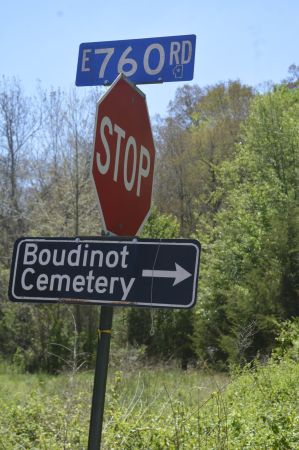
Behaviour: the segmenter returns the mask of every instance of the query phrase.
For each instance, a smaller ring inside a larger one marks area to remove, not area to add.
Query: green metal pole
[[[98,343],[96,361],[92,402],[91,411],[89,435],[88,446],[88,450],[100,450],[101,446],[101,438],[104,409],[106,385],[109,359],[110,342],[112,327],[113,311],[113,307],[101,306]]]

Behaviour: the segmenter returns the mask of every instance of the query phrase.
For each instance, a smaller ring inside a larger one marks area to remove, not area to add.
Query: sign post
[[[130,306],[185,309],[193,307],[196,301],[200,254],[200,243],[194,240],[140,239],[136,237],[146,221],[150,212],[155,158],[155,148],[145,96],[135,85],[138,84],[193,80],[196,35],[155,38],[80,44],[76,82],[77,86],[111,85],[110,89],[98,102],[94,134],[94,152],[92,162],[92,177],[97,195],[105,234],[104,238],[20,238],[15,243],[9,285],[9,299],[15,302],[101,304],[100,322],[88,445],[88,450],[100,450],[113,314],[113,306]],[[107,235],[119,236],[113,239]]]
[[[194,240],[119,238],[105,236],[101,238],[21,238],[15,241],[9,285],[9,297],[12,301],[23,302],[55,303],[60,302],[66,303],[101,304],[99,331],[89,433],[88,450],[100,450],[105,397],[113,314],[113,306],[130,306],[190,309],[196,302],[198,276],[200,257],[200,243]]]
[[[88,444],[88,450],[95,450],[100,449],[101,445],[102,427],[103,421],[105,397],[110,347],[110,342],[112,329],[113,307],[101,306],[100,321],[98,333],[98,341],[96,361],[92,402],[90,420],[90,424]]]
[[[99,238],[21,238],[15,241],[9,287],[9,296],[12,301],[23,302],[55,303],[60,302],[67,303],[102,304],[100,319],[98,342],[89,434],[88,450],[96,450],[100,448],[111,335],[113,312],[113,306],[129,306],[175,308],[185,309],[194,306],[196,299],[200,254],[200,244],[194,240],[174,240],[126,238],[105,237]]]
[[[88,444],[88,450],[97,450],[101,448],[102,430],[104,411],[106,387],[108,371],[111,335],[112,331],[113,313],[113,307],[101,306],[98,334],[98,338],[96,360],[94,379],[93,391],[90,418],[90,422]]]

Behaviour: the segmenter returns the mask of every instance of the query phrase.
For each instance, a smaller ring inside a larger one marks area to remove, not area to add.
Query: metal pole
[[[110,342],[112,327],[113,311],[113,307],[101,306],[98,343],[96,361],[92,402],[91,411],[89,435],[88,446],[88,450],[100,450],[101,446],[101,438],[104,409],[106,385],[109,359]]]

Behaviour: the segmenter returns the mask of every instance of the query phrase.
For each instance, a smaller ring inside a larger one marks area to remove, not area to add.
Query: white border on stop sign
[[[124,79],[134,90],[144,98],[148,117],[150,118],[145,93],[140,90],[135,84],[128,80],[126,76],[121,72],[114,81],[109,87],[103,95],[98,99],[96,106],[96,111],[94,124],[93,143],[93,150],[92,157],[90,163],[90,173],[94,190],[99,208],[100,212],[101,221],[105,232],[113,236],[117,236],[118,235],[107,229],[104,216],[100,202],[95,181],[93,175],[92,170],[93,172],[94,151],[96,138],[96,132],[99,106],[107,96],[120,79]],[[151,211],[151,204],[149,210],[139,228],[136,233],[136,235],[140,232],[148,219],[150,215]],[[151,121],[149,119],[150,130],[154,142],[153,132],[152,131]],[[153,184],[154,182],[155,170],[155,166],[154,164],[153,173]]]

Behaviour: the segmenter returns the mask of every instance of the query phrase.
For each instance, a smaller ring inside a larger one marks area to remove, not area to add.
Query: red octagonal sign
[[[124,76],[120,75],[107,92],[98,102],[96,122],[94,136],[94,152],[92,166],[92,174],[99,201],[102,220],[105,230],[120,236],[134,236],[140,231],[150,212],[155,154],[155,150],[145,96],[142,92],[128,81]]]

